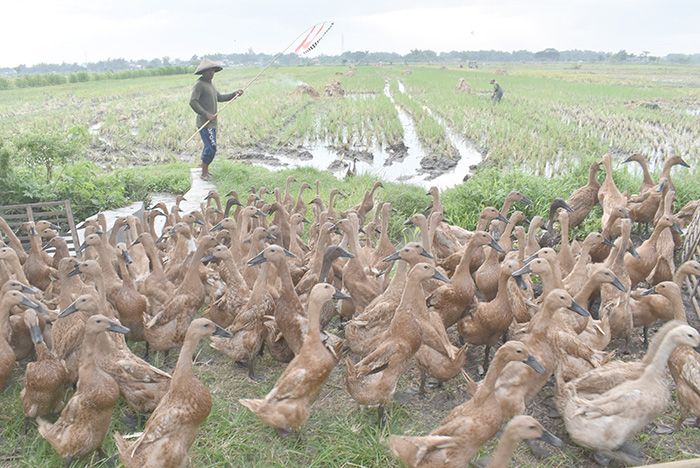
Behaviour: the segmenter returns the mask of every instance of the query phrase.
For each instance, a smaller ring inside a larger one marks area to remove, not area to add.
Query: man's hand
[[[206,116],[209,121],[213,121],[216,117],[216,115],[214,114],[206,114]]]
[[[234,92],[234,97],[238,97],[242,95],[243,95],[244,91],[241,89],[238,90]]]

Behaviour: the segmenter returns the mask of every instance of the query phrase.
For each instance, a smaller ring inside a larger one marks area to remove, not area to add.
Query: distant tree
[[[612,55],[611,59],[618,62],[622,62],[627,60],[631,56],[624,49],[617,52],[618,53]]]
[[[560,52],[553,48],[547,48],[542,51],[536,52],[534,55],[537,60],[544,61],[558,61],[560,57]]]

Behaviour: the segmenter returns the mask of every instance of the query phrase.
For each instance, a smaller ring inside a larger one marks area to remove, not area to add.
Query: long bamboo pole
[[[263,69],[242,88],[243,92],[253,83],[280,57],[291,47],[305,34],[317,26],[326,23],[324,22],[320,23],[317,23],[300,34],[283,50],[276,55]],[[239,94],[237,94],[218,110],[214,115],[214,117],[218,116],[228,105],[235,101]],[[197,129],[190,138],[186,141],[185,146],[211,121],[208,119],[202,126]],[[310,50],[318,41],[311,46],[306,50]],[[328,29],[334,24],[332,22]]]

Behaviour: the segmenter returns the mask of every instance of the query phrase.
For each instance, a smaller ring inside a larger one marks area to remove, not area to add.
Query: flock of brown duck
[[[359,204],[343,212],[334,208],[335,189],[327,203],[318,193],[308,204],[301,197],[310,184],[302,183],[297,197],[290,193],[291,175],[285,189],[253,191],[243,199],[232,190],[224,201],[212,190],[198,211],[182,214],[179,206],[156,205],[142,220],[132,216],[117,219],[109,236],[104,216],[84,223],[85,240],[73,257],[53,224],[43,221],[22,224],[32,243],[27,253],[7,223],[0,218],[7,245],[0,239],[0,390],[20,360],[34,353],[36,360],[26,364],[21,399],[27,429],[35,418],[38,431],[69,464],[102,448],[120,394],[134,411],[151,413],[142,433],[131,436],[112,434],[125,467],[186,467],[187,454],[212,406],[211,394],[192,372],[193,353],[202,338],[211,337],[211,346],[247,368],[249,377],[255,380],[254,361],[264,350],[288,366],[265,398],[238,400],[281,435],[300,432],[332,368],[344,361],[347,391],[358,404],[378,408],[380,425],[400,379],[415,362],[421,374],[420,392],[429,377],[440,382],[465,377],[471,398],[453,409],[429,435],[389,437],[390,451],[408,467],[466,467],[480,448],[506,424],[490,467],[507,467],[517,441],[540,438],[554,445],[563,444],[524,411],[551,377],[555,380],[555,403],[572,441],[593,452],[598,462],[642,463],[626,442],[666,409],[672,400],[665,370],[670,367],[681,412],[678,428],[688,415],[700,416],[700,355],[691,348],[700,345],[700,334],[687,323],[681,292],[686,275],[700,275],[700,263],[691,260],[675,268],[674,253],[680,240],[676,233],[690,220],[689,207],[674,213],[671,167],[685,164],[679,156],[667,159],[657,185],[639,154],[628,158],[642,165],[645,177],[639,194],[620,193],[613,180],[611,156],[601,158],[606,180],[598,183],[599,164],[591,164],[589,182],[565,199],[554,199],[547,218],[535,216],[524,229],[525,215],[511,206],[532,203],[518,190],[508,194],[501,209],[485,206],[474,232],[447,224],[437,188],[432,188],[430,213],[414,215],[403,223],[418,227],[422,241],[395,247],[388,236],[389,218],[395,210],[389,201],[375,203],[382,185],[377,182]],[[612,338],[621,345],[642,335],[647,345],[647,330],[657,319],[668,322],[650,338],[644,360],[635,363],[613,358]],[[146,351],[180,349],[178,362],[169,374],[131,352],[128,342],[146,341]],[[569,229],[579,225],[599,202],[603,209],[602,233],[591,233],[581,242],[570,242]],[[484,344],[483,381],[475,382],[464,372],[468,348]],[[630,239],[634,222],[654,226],[649,238],[635,248]],[[342,319],[342,333],[334,334],[325,329],[337,313]],[[154,220],[161,215],[167,219],[161,232],[156,232]],[[594,319],[588,311],[594,303],[599,315]],[[119,232],[129,241],[117,243]],[[262,198],[274,193],[271,204]]]

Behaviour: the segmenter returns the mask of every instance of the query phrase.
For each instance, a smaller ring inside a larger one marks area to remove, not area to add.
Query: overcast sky
[[[315,23],[331,20],[335,25],[313,53],[335,55],[348,51],[388,51],[405,54],[414,49],[430,49],[440,53],[455,50],[527,50],[535,52],[551,47],[559,50],[580,49],[609,52],[623,50],[635,54],[647,51],[654,55],[700,52],[700,3],[696,0],[425,0],[274,0],[270,1],[192,0],[20,0],[3,3],[0,30],[0,67],[13,67],[21,64],[91,62],[112,58],[145,59],[168,57],[182,59],[214,53],[261,52],[273,54],[284,50],[293,39]]]

